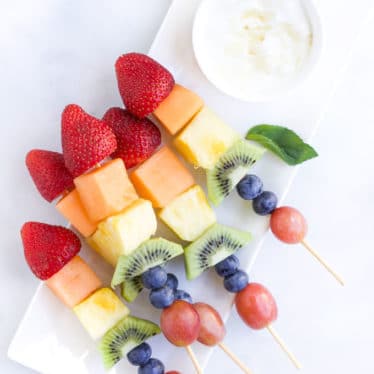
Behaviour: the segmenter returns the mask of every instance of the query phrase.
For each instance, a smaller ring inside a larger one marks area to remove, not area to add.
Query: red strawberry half
[[[34,149],[29,152],[26,156],[26,165],[33,180],[38,190],[44,199],[50,202],[52,201],[64,191],[73,187],[74,185],[72,176],[65,165],[63,155],[57,152]]]
[[[116,62],[115,67],[120,94],[125,105],[128,110],[139,118],[143,118],[153,112],[159,105],[170,93],[175,83],[174,79],[170,72],[157,62],[146,55],[138,53],[129,53],[119,57]]]
[[[36,222],[26,222],[21,229],[21,233],[24,249],[25,258],[33,273],[40,279],[45,280],[49,278],[61,269],[66,264],[80,251],[81,245],[80,241],[76,234],[70,230],[61,226],[57,226]]]
[[[111,108],[105,113],[103,120],[112,128],[117,140],[117,149],[112,155],[113,158],[121,157],[125,163],[127,169],[135,166],[149,158],[159,146],[161,142],[161,134],[159,129],[148,119],[140,119],[134,116],[126,110],[119,108]]]
[[[62,114],[62,145],[65,164],[74,177],[77,177],[107,157],[114,152],[117,146],[115,136],[109,126],[104,122],[86,113],[82,108],[77,105],[71,104],[66,107]]]

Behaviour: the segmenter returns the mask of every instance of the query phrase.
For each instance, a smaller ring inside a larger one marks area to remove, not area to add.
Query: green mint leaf
[[[291,165],[296,165],[310,159],[318,156],[318,153],[309,145],[303,142],[303,140],[293,131],[285,127],[274,125],[261,124],[253,127],[249,130],[246,136],[246,139],[254,141],[260,144],[278,156],[288,164]]]

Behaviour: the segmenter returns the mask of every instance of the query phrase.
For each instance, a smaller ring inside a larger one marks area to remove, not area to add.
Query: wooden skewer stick
[[[245,366],[243,362],[223,343],[221,341],[218,345],[232,360],[244,373],[249,374],[253,374],[251,370]]]
[[[195,368],[197,374],[203,374],[202,368],[201,367],[191,347],[189,346],[185,346],[186,350]]]
[[[293,354],[287,347],[283,341],[271,325],[270,324],[266,327],[267,329],[282,349],[287,355],[291,361],[295,366],[297,369],[301,369],[301,365]]]
[[[344,282],[342,278],[334,271],[318,253],[309,245],[306,241],[302,240],[301,243],[309,252],[310,253],[322,264],[325,268],[342,286],[344,286]]]

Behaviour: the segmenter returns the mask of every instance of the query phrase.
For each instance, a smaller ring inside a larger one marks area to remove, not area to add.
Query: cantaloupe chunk
[[[226,152],[241,136],[225,123],[212,111],[208,108],[204,107],[174,140],[174,144],[177,149],[185,159],[196,167],[201,167],[205,169],[212,169],[222,154]]]
[[[193,92],[182,86],[177,84],[176,83],[170,94],[163,101],[153,113],[154,115],[159,121],[168,131],[172,135],[176,134],[179,131],[197,114],[204,104],[203,100]]]
[[[78,231],[85,237],[92,235],[96,231],[97,223],[90,220],[80,200],[79,195],[76,189],[74,189],[61,199],[56,205],[56,209],[71,223],[74,228]]]
[[[188,241],[194,241],[206,230],[216,222],[215,214],[213,210],[209,205],[204,192],[200,186],[195,185],[174,199],[164,208],[159,213],[159,218],[183,240]]]
[[[90,219],[94,221],[99,221],[119,212],[138,198],[138,196],[134,188],[128,177],[126,169],[123,160],[118,158],[107,163],[103,166],[96,169],[88,174],[84,174],[74,179],[74,182],[80,197],[82,203]]]
[[[102,288],[95,292],[81,303],[74,307],[74,311],[83,326],[92,338],[92,339],[96,340],[100,338],[118,322],[129,314],[129,310],[112,290],[108,288]]]
[[[143,242],[149,239],[156,232],[157,226],[157,220],[151,202],[143,199],[138,199],[123,211],[116,215],[109,217],[98,225],[97,229],[88,242],[105,260],[114,266],[116,266],[118,259],[120,255],[128,255],[138,247]]]
[[[168,147],[164,146],[134,171],[130,174],[130,178],[140,196],[151,201],[154,207],[161,208],[165,206],[178,195],[183,192],[194,184],[194,179],[191,173]]]
[[[46,281],[47,285],[60,300],[66,305],[71,308],[77,305],[102,286],[101,280],[97,276],[93,270],[79,256],[75,256],[72,260],[68,262],[65,266]]]

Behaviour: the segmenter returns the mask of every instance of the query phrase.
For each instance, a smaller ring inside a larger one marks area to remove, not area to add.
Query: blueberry
[[[224,260],[215,265],[215,269],[218,275],[222,277],[225,277],[232,274],[237,271],[240,265],[239,259],[234,255],[231,255]]]
[[[152,358],[148,361],[148,362],[140,367],[139,366],[138,373],[139,374],[164,374],[165,368],[162,362],[156,359]]]
[[[165,286],[164,287],[157,289],[153,289],[150,294],[149,297],[151,304],[156,308],[161,309],[165,308],[169,306],[173,303],[175,298],[174,294],[174,290],[169,287]]]
[[[248,283],[248,274],[241,270],[237,270],[236,272],[224,278],[224,286],[227,291],[235,293],[240,291],[246,287]]]
[[[170,273],[168,273],[167,276],[167,280],[165,285],[171,288],[172,289],[176,290],[178,287],[178,283],[179,283],[177,278],[174,274]]]
[[[175,291],[175,300],[183,300],[189,303],[192,303],[192,296],[191,298],[190,294],[183,290],[178,289],[178,290]]]
[[[275,209],[277,205],[277,199],[276,195],[272,192],[268,191],[264,191],[257,197],[253,200],[253,208],[256,213],[260,215],[267,215],[273,212]]]
[[[139,366],[144,365],[148,362],[152,355],[152,351],[150,345],[146,343],[142,343],[130,351],[127,355],[128,360],[132,365]]]
[[[142,275],[142,282],[145,288],[152,289],[156,289],[160,288],[164,286],[167,280],[167,274],[165,270],[160,266],[156,266],[148,270],[144,273]]]
[[[255,175],[246,175],[245,177],[241,179],[241,180],[236,187],[237,191],[241,198],[245,199],[246,200],[252,200],[261,194],[263,187],[263,183],[261,179]]]

